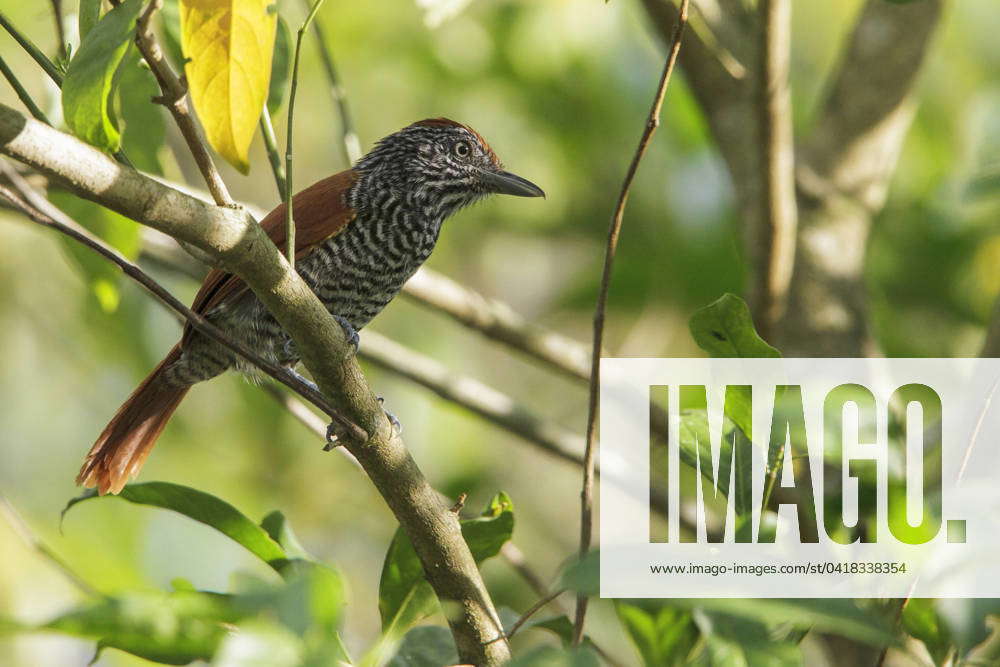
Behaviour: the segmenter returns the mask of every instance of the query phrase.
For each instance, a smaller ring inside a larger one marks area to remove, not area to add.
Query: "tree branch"
[[[600,377],[600,361],[603,344],[605,314],[613,266],[625,208],[633,181],[639,165],[659,124],[659,119],[666,92],[680,49],[681,41],[687,21],[689,0],[682,0],[670,48],[643,132],[623,182],[609,230],[603,270],[594,318],[587,428],[583,482],[581,494],[581,524],[579,552],[581,559],[590,548],[592,539],[593,517],[593,484],[595,473],[596,433]],[[575,646],[582,641],[588,601],[586,595],[578,595],[573,640]]]
[[[914,86],[941,15],[943,0],[927,0],[904,4],[869,0],[859,14],[813,130],[800,149],[798,175],[800,223],[798,247],[786,314],[781,323],[778,344],[790,355],[863,356],[869,348],[863,268],[868,235],[874,215],[883,207],[894,170],[915,111]]]
[[[150,68],[160,87],[162,94],[157,100],[169,110],[175,121],[216,204],[231,207],[236,205],[215,165],[207,146],[190,111],[187,99],[187,89],[166,61],[151,26],[152,17],[162,6],[163,0],[151,0],[137,22],[136,41],[137,47]],[[120,4],[120,0],[110,0],[115,5]]]
[[[344,443],[367,472],[412,542],[430,584],[444,605],[461,660],[478,665],[496,665],[509,658],[509,648],[502,636],[502,627],[475,563],[463,539],[457,517],[441,502],[392,428],[349,350],[343,331],[254,220],[241,208],[213,207],[118,164],[102,152],[0,104],[0,151],[51,177],[65,181],[78,194],[194,246],[243,279],[293,339],[305,365],[331,402],[370,436],[364,443],[346,437]]]
[[[789,70],[791,39],[791,0],[761,0],[759,7],[761,12],[758,84],[758,130],[760,143],[762,184],[760,227],[756,230],[747,230],[755,237],[750,244],[753,281],[749,298],[756,314],[758,332],[766,339],[771,339],[776,326],[783,314],[795,255],[797,216],[794,180],[794,148],[789,81]]]
[[[96,252],[119,267],[124,273],[144,287],[163,304],[178,313],[203,334],[251,362],[263,372],[285,385],[311,402],[342,427],[353,433],[355,438],[365,438],[367,434],[332,408],[323,395],[283,367],[261,357],[241,343],[231,338],[199,314],[191,310],[136,265],[98,238],[94,236],[30,187],[18,173],[0,160],[0,174],[13,185],[14,193],[0,184],[0,196],[6,199],[12,206],[34,222],[56,230]]]

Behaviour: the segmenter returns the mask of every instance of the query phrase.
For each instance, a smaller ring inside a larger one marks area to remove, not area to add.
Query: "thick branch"
[[[943,7],[943,0],[927,0],[904,4],[868,0],[851,33],[839,67],[812,132],[801,148],[798,172],[800,219],[799,243],[788,306],[778,342],[788,354],[840,356],[863,356],[868,346],[865,293],[862,272],[869,229],[874,215],[883,207],[895,167],[914,114],[914,87]]]
[[[243,209],[215,207],[163,185],[117,163],[102,152],[0,104],[0,151],[70,185],[76,193],[198,248],[244,280],[292,338],[307,367],[326,396],[354,422],[371,435],[365,443],[345,438],[345,444],[372,479],[415,547],[429,581],[448,613],[460,657],[466,662],[481,665],[496,665],[509,658],[509,648],[502,638],[502,628],[475,563],[461,535],[457,517],[441,502],[392,428],[362,374],[341,329],[252,218]]]

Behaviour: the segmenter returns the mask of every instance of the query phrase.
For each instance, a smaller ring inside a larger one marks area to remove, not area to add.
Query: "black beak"
[[[489,192],[524,197],[545,197],[544,190],[527,180],[509,172],[483,170],[481,177]]]

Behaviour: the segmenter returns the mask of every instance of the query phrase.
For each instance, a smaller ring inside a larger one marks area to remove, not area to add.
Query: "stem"
[[[287,122],[285,164],[286,185],[284,197],[286,218],[287,260],[294,271],[296,249],[292,194],[294,190],[293,181],[293,141],[294,113],[298,82],[301,46],[304,35],[324,0],[315,0],[307,16],[297,33],[289,95]]]
[[[513,638],[517,631],[529,620],[531,616],[556,599],[556,598],[567,590],[563,588],[550,592],[539,600],[523,614],[517,620],[513,625],[507,634],[508,639]]]
[[[639,165],[659,124],[659,118],[668,85],[677,60],[684,29],[687,23],[689,0],[681,0],[678,18],[671,45],[647,119],[645,127],[623,182],[609,229],[602,276],[594,317],[586,443],[583,481],[581,493],[581,524],[579,552],[581,559],[591,547],[593,523],[593,485],[595,474],[596,432],[600,377],[600,361],[603,344],[605,316],[612,271],[623,220],[624,211],[632,184]],[[573,638],[574,645],[579,645],[582,640],[588,602],[586,595],[578,595]]]
[[[179,128],[216,204],[220,206],[235,207],[236,203],[231,197],[225,184],[217,169],[205,143],[188,107],[186,87],[176,75],[164,58],[163,53],[150,26],[153,15],[162,7],[163,0],[151,0],[137,22],[136,44],[159,84],[162,95],[157,101],[167,107]],[[114,6],[120,5],[120,0],[110,0]]]
[[[331,96],[337,107],[341,122],[341,148],[347,165],[354,165],[361,157],[361,147],[359,138],[355,129],[346,94],[341,81],[321,23],[317,21],[313,25],[322,65],[329,83]],[[308,7],[310,0],[303,0],[304,4]]]
[[[59,43],[58,48],[59,57],[65,62],[68,56],[67,49],[67,40],[65,32],[65,27],[63,23],[62,8],[62,0],[51,0],[57,37]]]
[[[271,116],[266,104],[263,107],[260,123],[260,127],[267,155],[275,181],[279,196],[284,201],[286,197],[287,184],[285,171],[278,151],[276,138],[273,127]]]
[[[29,111],[34,118],[49,125],[52,125],[45,114],[35,103],[4,60],[0,55],[0,71],[10,84],[17,96]]]
[[[758,127],[762,168],[762,193],[760,204],[759,228],[751,231],[750,237],[754,242],[754,283],[752,296],[759,333],[766,339],[771,339],[784,311],[795,258],[797,215],[795,194],[794,153],[789,82],[789,68],[791,33],[791,0],[760,0],[760,54],[757,80],[758,94]]]
[[[26,36],[22,33],[13,25],[2,11],[0,11],[0,24],[19,44],[35,61],[56,84],[60,87],[62,86],[63,78],[62,74],[53,62]]]

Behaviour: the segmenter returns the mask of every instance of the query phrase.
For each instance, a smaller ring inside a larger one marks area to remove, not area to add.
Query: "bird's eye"
[[[453,149],[454,153],[459,157],[465,158],[469,155],[471,150],[469,144],[464,141],[459,141],[454,144]]]

